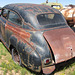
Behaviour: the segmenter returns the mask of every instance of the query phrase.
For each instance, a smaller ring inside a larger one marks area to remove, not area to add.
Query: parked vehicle
[[[68,5],[67,7],[61,10],[60,10],[63,15],[65,18],[69,26],[71,27],[75,25],[75,5]]]
[[[46,5],[54,8],[59,10],[62,9],[63,9],[63,5],[61,3],[55,2],[50,2],[46,1],[46,3],[43,3],[41,4]]]
[[[55,69],[55,64],[62,63],[60,62],[66,61],[74,57],[75,57],[75,34],[72,29],[68,26],[63,16],[59,11],[55,9],[50,7],[50,6],[41,5],[33,4],[11,4],[4,6],[2,9],[0,20],[0,40],[9,51],[12,55],[14,62],[18,62],[20,66],[21,65],[24,65],[30,69],[34,71],[39,72],[42,70],[44,74],[48,74],[52,73]]]

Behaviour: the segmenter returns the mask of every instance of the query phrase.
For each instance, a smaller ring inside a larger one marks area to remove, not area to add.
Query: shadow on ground
[[[56,71],[60,71],[61,70],[65,68],[63,67],[68,68],[71,64],[75,63],[75,58],[73,58],[67,61],[56,65]]]
[[[65,67],[66,69],[70,67],[68,66],[71,66],[74,62],[75,64],[75,58],[73,58],[69,60],[58,64],[56,66],[56,70],[52,73],[54,74],[50,74],[53,75],[57,72],[58,72],[64,69]]]

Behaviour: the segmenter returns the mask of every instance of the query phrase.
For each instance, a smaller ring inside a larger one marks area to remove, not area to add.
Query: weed
[[[67,75],[75,75],[75,70],[73,71],[72,71]]]
[[[26,73],[25,69],[21,69],[21,75],[25,75]]]
[[[15,69],[15,73],[18,73],[20,71],[17,69]]]
[[[66,75],[63,73],[59,74],[62,75]]]
[[[7,71],[7,69],[5,69],[3,75],[6,75]]]
[[[0,56],[0,60],[2,57],[3,56]]]
[[[6,56],[6,51],[0,50],[0,55],[2,55]]]

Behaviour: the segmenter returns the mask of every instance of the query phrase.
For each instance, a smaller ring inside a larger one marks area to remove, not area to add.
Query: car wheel
[[[13,62],[20,64],[18,65],[22,65],[20,56],[18,52],[14,47],[12,50],[12,59],[15,61]]]

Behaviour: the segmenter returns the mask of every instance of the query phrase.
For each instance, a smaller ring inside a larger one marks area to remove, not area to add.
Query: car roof
[[[59,11],[49,6],[36,4],[32,4],[22,3],[18,3],[14,4],[9,4],[3,7],[4,8],[5,8],[17,11],[18,12],[21,14],[26,12],[33,13],[35,15],[39,13],[61,13]]]

